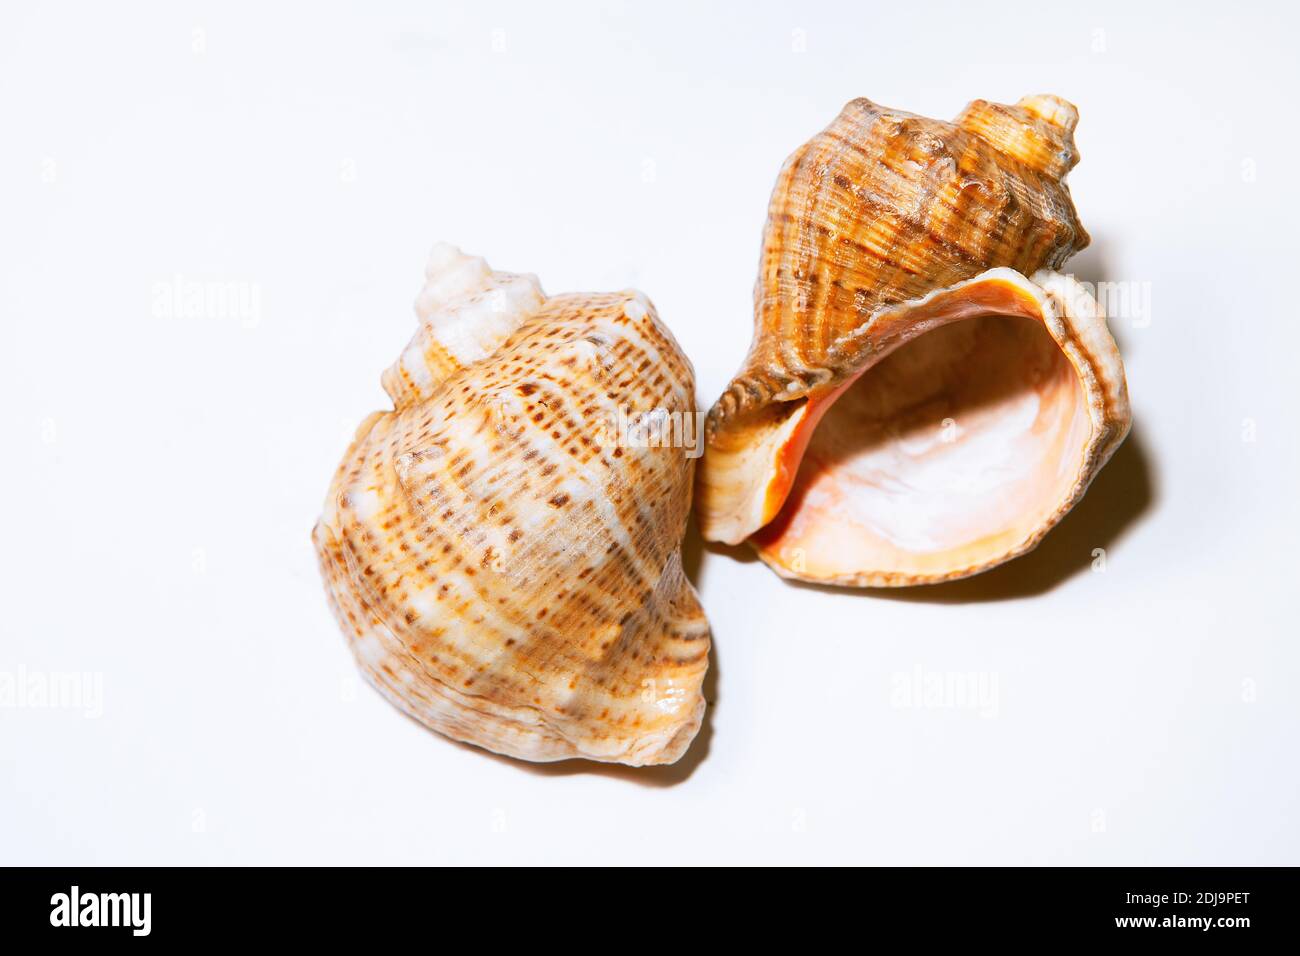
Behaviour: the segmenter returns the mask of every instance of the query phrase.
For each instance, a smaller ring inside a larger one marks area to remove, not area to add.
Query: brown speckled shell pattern
[[[872,355],[867,326],[880,311],[1005,265],[1029,276],[1041,268],[1056,268],[1089,242],[1062,178],[1077,161],[1071,134],[1078,117],[1073,106],[1052,96],[1035,96],[1010,106],[975,100],[952,124],[886,108],[861,97],[848,103],[830,126],[796,151],[783,165],[770,201],[755,292],[755,337],[743,367],[711,410],[707,426],[710,440],[731,423],[778,401],[790,401],[828,391],[862,368]]]
[[[373,415],[363,424],[337,472],[314,537],[333,608],[365,674],[387,698],[411,716],[450,737],[530,761],[577,757],[634,764],[670,763],[684,752],[700,725],[705,705],[701,691],[710,645],[708,623],[683,570],[679,549],[690,506],[692,463],[679,448],[620,447],[603,437],[601,427],[617,409],[692,411],[695,391],[691,366],[644,296],[626,293],[545,297],[488,357],[461,368],[440,349],[419,396],[385,378],[400,408]]]

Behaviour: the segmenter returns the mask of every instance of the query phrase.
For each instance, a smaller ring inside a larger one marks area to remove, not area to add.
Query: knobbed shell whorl
[[[420,329],[383,379],[395,410],[373,414],[362,424],[333,481],[314,538],[332,606],[365,676],[397,707],[446,736],[526,760],[545,761],[576,757],[638,765],[675,762],[700,727],[705,704],[700,690],[710,647],[708,623],[681,566],[680,545],[690,506],[693,463],[679,447],[627,446],[609,440],[608,424],[621,410],[690,413],[694,406],[693,370],[647,299],[637,292],[546,297],[534,277],[492,272],[482,260],[440,245],[434,249],[417,307]]]

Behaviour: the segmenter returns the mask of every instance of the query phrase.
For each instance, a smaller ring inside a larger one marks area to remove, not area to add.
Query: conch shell
[[[830,126],[786,160],[771,198],[755,295],[755,335],[746,363],[708,415],[705,460],[698,476],[697,512],[704,537],[734,544],[748,538],[764,561],[788,578],[852,586],[893,586],[939,582],[977,573],[1030,550],[1076,502],[1128,432],[1130,415],[1122,361],[1096,302],[1082,285],[1054,271],[1088,242],[1063,179],[1077,161],[1072,134],[1078,116],[1074,106],[1053,96],[1032,96],[1012,107],[975,100],[952,124],[852,100]]]
[[[534,277],[492,272],[484,261],[442,244],[434,248],[418,303],[419,329],[397,362],[381,377],[395,410],[373,414],[362,423],[334,478],[313,536],[332,608],[366,677],[399,709],[448,737],[525,760],[550,761],[573,757],[637,765],[671,763],[683,755],[701,724],[705,703],[701,691],[710,644],[708,623],[682,568],[680,545],[690,508],[693,463],[679,448],[622,446],[609,441],[606,424],[622,409],[690,413],[694,407],[693,369],[647,299],[638,292],[545,296]]]

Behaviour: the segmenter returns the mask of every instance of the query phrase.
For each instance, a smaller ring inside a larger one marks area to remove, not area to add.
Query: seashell
[[[829,127],[786,160],[771,198],[755,294],[755,337],[743,367],[708,414],[705,457],[697,481],[697,514],[705,538],[734,544],[748,538],[764,561],[785,577],[852,586],[897,586],[945,581],[977,573],[1030,550],[1076,502],[1128,432],[1130,415],[1122,361],[1098,305],[1082,285],[1054,271],[1088,242],[1063,179],[1077,161],[1073,140],[1077,110],[1056,96],[1033,96],[1011,106],[975,101],[952,123],[926,119],[856,98]]]
[[[546,296],[533,276],[492,272],[484,262],[441,244],[434,248],[416,306],[420,328],[382,381],[395,407],[363,421],[334,478],[313,537],[332,608],[366,677],[399,709],[448,737],[520,759],[544,762],[574,757],[636,765],[672,763],[684,753],[700,726],[705,704],[701,691],[710,645],[709,625],[682,568],[680,545],[690,508],[693,462],[677,448],[616,446],[600,428],[622,409],[662,409],[684,413],[694,409],[693,369],[647,299],[638,292]]]

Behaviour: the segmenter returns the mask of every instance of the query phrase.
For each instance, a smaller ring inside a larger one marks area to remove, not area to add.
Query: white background
[[[66,7],[7,2],[0,24],[0,412],[5,446],[0,673],[100,675],[103,716],[10,703],[0,710],[0,863],[451,862],[1300,863],[1297,811],[1297,387],[1296,12],[1291,4],[1088,4],[615,4],[546,12],[541,4],[242,6],[214,3]],[[359,680],[322,592],[308,536],[347,435],[367,412],[387,405],[378,377],[409,338],[426,249],[444,238],[504,269],[536,272],[548,291],[643,288],[693,360],[706,408],[738,365],[749,343],[752,289],[766,201],[780,162],[854,96],[945,118],[976,97],[1010,102],[1030,92],[1058,92],[1081,109],[1073,196],[1095,244],[1071,264],[1082,278],[1150,283],[1152,315],[1112,321],[1127,364],[1136,428],[1083,503],[1033,555],[967,583],[905,592],[838,592],[786,584],[740,549],[686,548],[716,638],[706,727],[680,766],[640,771],[583,764],[531,767],[448,742],[402,717]],[[175,280],[243,283],[261,297],[256,317],[166,317],[157,299]],[[918,668],[922,675],[979,674],[996,693],[991,707],[898,707]]]

